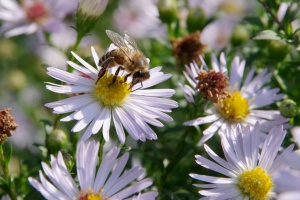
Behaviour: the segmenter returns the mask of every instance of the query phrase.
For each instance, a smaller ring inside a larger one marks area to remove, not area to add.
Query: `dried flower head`
[[[202,44],[200,40],[200,31],[196,31],[196,32],[186,36],[182,38],[171,39],[172,46],[173,48],[173,52],[172,52],[176,59],[177,63],[177,67],[180,68],[180,66],[195,61],[199,64],[200,64],[200,62],[199,55],[203,56],[203,49],[207,46],[203,44]]]
[[[230,96],[229,89],[228,91],[229,84],[228,77],[224,75],[225,74],[221,72],[217,72],[213,70],[201,70],[196,78],[198,81],[195,89],[206,99],[210,100],[214,103],[218,103],[220,99],[223,99],[229,96]]]
[[[4,141],[6,137],[10,137],[11,136],[13,131],[18,127],[18,125],[15,121],[14,123],[14,117],[11,115],[9,113],[11,109],[12,108],[7,108],[3,110],[0,110],[0,142],[2,142]]]

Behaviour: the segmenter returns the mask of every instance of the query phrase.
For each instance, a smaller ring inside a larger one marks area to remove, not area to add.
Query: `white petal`
[[[98,76],[98,72],[94,73],[96,72],[92,72],[85,68],[80,66],[77,64],[71,61],[66,62],[72,67],[77,70],[91,77],[95,80]]]
[[[146,90],[137,90],[131,93],[133,95],[152,96],[155,97],[171,97],[175,92],[175,90],[171,89],[148,89]]]
[[[76,160],[77,174],[80,185],[80,189],[87,190],[94,184],[95,175],[98,158],[99,142],[91,141],[87,142],[79,142],[76,155]]]
[[[120,192],[119,192],[111,197],[109,198],[112,200],[124,199],[124,198],[128,197],[133,194],[139,192],[148,187],[152,185],[152,180],[150,179],[145,179],[143,180],[138,182],[128,187]]]
[[[94,67],[89,64],[84,60],[76,54],[73,52],[71,52],[74,57],[83,65],[92,72],[92,73],[97,74],[98,72]]]
[[[129,153],[127,152],[120,158],[119,158],[117,162],[118,162],[115,168],[111,174],[109,178],[106,182],[104,188],[103,187],[104,191],[105,191],[109,190],[116,182],[118,178],[119,178],[125,167],[127,163],[129,157]]]
[[[62,70],[57,68],[52,67],[48,67],[50,68],[47,68],[48,72],[47,74],[52,77],[56,79],[67,83],[68,84],[80,85],[85,86],[94,86],[94,80],[73,74]]]
[[[98,65],[100,59],[97,53],[96,52],[96,51],[93,46],[91,46],[91,50],[95,64],[96,65],[98,70],[100,69]]]
[[[243,76],[245,66],[245,62],[244,59],[241,63],[239,57],[236,56],[232,62],[231,70],[230,75],[230,84],[231,88],[235,88],[235,86],[238,90],[240,87]]]
[[[184,121],[184,125],[193,126],[209,123],[213,122],[219,119],[221,117],[217,114],[212,114],[214,115],[209,115],[204,117],[200,117],[196,119],[185,122]]]
[[[106,180],[118,155],[119,155],[120,149],[116,147],[115,147],[109,151],[105,156],[101,163],[101,164],[98,169],[97,173],[93,190],[95,191],[99,191],[102,186],[103,188],[104,183]]]
[[[127,185],[132,182],[132,181],[136,179],[142,174],[146,171],[145,170],[140,168],[137,166],[138,167],[134,167],[126,171],[122,176],[118,178],[114,185],[107,191],[105,192],[107,196],[111,196],[122,189]]]
[[[105,117],[103,124],[103,136],[106,142],[107,141],[108,143],[109,139],[109,132],[111,120],[111,113],[110,109],[105,108],[103,108],[108,110],[108,112],[106,112],[107,114]]]
[[[50,85],[46,85],[46,88],[51,91],[58,93],[67,94],[86,93],[88,93],[92,91],[92,88],[87,86],[70,86],[64,85],[56,86]]]
[[[124,144],[125,140],[125,135],[123,127],[118,115],[117,114],[114,109],[113,111],[112,109],[112,114],[115,127],[118,137],[121,143]]]

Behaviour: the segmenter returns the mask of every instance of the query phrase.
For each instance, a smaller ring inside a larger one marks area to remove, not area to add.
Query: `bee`
[[[120,36],[119,34],[109,30],[105,30],[107,35],[118,48],[108,52],[102,56],[99,62],[99,66],[103,67],[100,69],[96,83],[103,77],[106,72],[108,68],[115,66],[119,66],[116,71],[112,81],[109,85],[110,86],[115,82],[120,70],[124,70],[129,73],[123,78],[125,83],[129,76],[132,76],[132,80],[131,84],[130,89],[138,83],[141,83],[141,87],[143,87],[142,82],[150,78],[149,65],[146,58],[142,52],[140,51],[135,42],[132,38],[127,31],[124,31],[124,37]]]

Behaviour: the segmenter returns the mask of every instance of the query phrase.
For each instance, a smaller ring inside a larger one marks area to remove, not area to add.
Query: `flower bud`
[[[202,30],[206,24],[207,20],[207,18],[205,12],[200,8],[198,7],[194,7],[189,10],[187,20],[187,28],[189,32],[194,32],[198,30]]]
[[[286,56],[289,52],[290,48],[289,44],[282,40],[271,40],[268,46],[269,57],[274,60],[278,61],[282,61]]]
[[[176,0],[159,0],[158,5],[159,16],[162,22],[165,23],[169,24],[175,21],[176,21],[177,17],[178,10]]]
[[[243,44],[249,40],[250,36],[248,30],[243,26],[239,24],[238,25],[237,24],[233,30],[231,38],[231,42],[233,46],[239,46]]]
[[[108,0],[80,0],[78,7],[78,9],[76,15],[76,29],[79,35],[84,36],[93,28],[103,12],[107,6]]]
[[[48,150],[52,153],[56,152],[60,150],[68,147],[69,143],[67,134],[64,131],[60,129],[55,129],[48,135],[47,142],[47,146]]]
[[[71,172],[73,167],[75,164],[74,158],[68,153],[63,151],[61,152],[65,163],[67,168],[69,172]]]
[[[285,118],[290,118],[294,117],[298,114],[299,110],[298,106],[297,106],[296,102],[292,101],[294,100],[289,99],[285,99],[280,105],[279,109],[282,116],[287,117]]]
[[[11,70],[7,77],[7,79],[8,87],[13,90],[20,90],[26,86],[27,84],[27,79],[23,71],[22,71],[18,69],[14,69],[12,70]]]

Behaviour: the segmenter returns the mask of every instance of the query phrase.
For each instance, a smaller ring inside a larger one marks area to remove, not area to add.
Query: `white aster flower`
[[[271,104],[283,98],[283,94],[277,94],[280,90],[277,88],[272,89],[268,86],[263,86],[268,82],[272,75],[271,73],[267,73],[267,69],[265,69],[258,75],[254,78],[255,68],[252,68],[243,81],[243,75],[245,66],[245,62],[236,56],[232,62],[231,67],[228,92],[230,96],[224,98],[205,111],[207,115],[203,117],[199,117],[195,119],[185,122],[184,125],[193,126],[210,123],[213,124],[203,131],[203,138],[199,141],[199,145],[203,143],[213,136],[218,130],[222,132],[227,129],[236,127],[238,123],[244,126],[248,124],[254,125],[258,121],[263,125],[262,127],[265,132],[269,131],[272,126],[285,123],[288,119],[283,118],[278,110],[259,110],[257,109]],[[194,104],[194,97],[203,90],[196,89],[198,82],[197,78],[200,71],[208,71],[208,68],[202,58],[200,58],[204,64],[201,68],[195,64],[186,67],[186,72],[183,73],[191,86],[185,85],[183,87],[186,99],[190,102]],[[226,60],[223,52],[220,57],[220,63],[214,55],[212,57],[212,68],[214,72],[227,76],[228,72]],[[213,93],[215,91],[211,90],[207,92]]]
[[[92,134],[97,134],[102,127],[103,136],[106,141],[109,141],[109,134],[111,121],[113,121],[117,134],[121,143],[125,143],[124,127],[132,138],[135,140],[158,139],[156,133],[152,130],[148,124],[151,124],[162,128],[163,124],[158,119],[169,122],[174,120],[164,112],[171,112],[171,108],[175,108],[179,105],[174,101],[167,98],[173,95],[175,91],[172,89],[147,89],[150,87],[169,79],[172,75],[160,72],[161,67],[156,67],[149,70],[150,74],[150,78],[142,83],[142,89],[140,84],[135,84],[131,90],[130,78],[124,83],[124,72],[122,76],[117,76],[116,81],[111,85],[117,67],[108,69],[107,73],[96,83],[95,83],[98,78],[99,67],[98,66],[99,58],[93,47],[92,52],[97,69],[93,67],[74,53],[72,52],[73,55],[84,67],[78,65],[70,61],[68,63],[69,65],[83,74],[82,76],[74,74],[52,67],[48,68],[48,74],[53,77],[66,83],[66,85],[60,85],[49,83],[46,87],[50,90],[57,93],[74,95],[66,99],[51,103],[46,104],[47,107],[53,108],[55,114],[73,113],[66,117],[60,120],[64,121],[79,120],[72,130],[74,132],[78,132],[88,127],[80,140],[87,140]]]
[[[280,193],[277,199],[282,200],[288,199],[289,200],[294,200],[299,199],[300,193],[300,150],[298,149],[295,151],[290,155],[286,155],[285,157],[285,161],[286,167],[282,170],[279,172],[275,178],[275,180],[279,182],[279,183],[276,188],[276,190]],[[299,127],[294,127],[291,132],[294,136],[295,134],[295,128],[299,130]],[[298,148],[299,146],[299,140],[295,142],[298,144]]]
[[[229,44],[232,33],[234,28],[239,21],[235,18],[231,17],[223,17],[212,22],[205,26],[202,32],[200,37],[201,43],[205,44],[211,48],[215,51],[219,51],[221,50]]]
[[[195,184],[195,186],[204,189],[199,191],[200,194],[211,199],[269,199],[275,195],[274,190],[276,186],[277,182],[274,181],[274,176],[284,165],[284,156],[291,154],[293,145],[284,150],[280,155],[277,155],[286,134],[282,126],[272,128],[267,137],[260,151],[260,126],[257,122],[253,129],[249,126],[243,128],[239,125],[235,128],[227,131],[227,133],[221,136],[221,141],[225,159],[221,158],[206,145],[204,147],[209,156],[213,161],[207,159],[200,155],[196,155],[196,162],[203,167],[215,171],[227,177],[218,177],[196,174],[189,174],[193,178],[207,183],[204,184]]]
[[[58,31],[63,24],[63,20],[66,15],[75,11],[78,1],[74,0],[61,0],[57,1],[49,0],[23,0],[21,4],[14,0],[0,0],[0,20],[4,21],[0,29],[0,34],[2,34],[6,37],[11,37],[23,34],[31,34],[37,32],[41,36],[43,31],[48,32],[53,32]]]
[[[255,5],[256,4],[251,1],[243,0],[212,0],[214,1],[208,0],[188,0],[188,3],[189,7],[198,7],[202,8],[206,15],[210,18],[217,15],[226,16],[233,16],[236,18],[242,18],[242,17],[255,11]]]
[[[43,162],[42,165],[44,173],[48,176],[47,180],[42,171],[39,174],[41,182],[31,177],[28,179],[31,185],[36,189],[47,199],[81,200],[82,199],[106,199],[115,200],[126,199],[134,194],[138,195],[128,199],[147,199],[149,200],[154,199],[159,194],[154,191],[143,194],[136,194],[152,185],[152,180],[148,178],[139,181],[132,184],[132,182],[145,172],[145,170],[137,166],[123,172],[129,157],[129,152],[125,153],[124,155],[117,159],[120,152],[120,148],[114,147],[106,154],[97,171],[96,169],[99,147],[99,142],[91,141],[79,143],[76,155],[76,162],[78,183],[73,178],[67,169],[61,152],[59,152],[57,157],[51,156],[50,166]],[[130,184],[127,188],[126,186]]]
[[[121,1],[117,10],[113,13],[114,22],[119,30],[123,32],[123,30],[128,30],[134,38],[138,38],[153,37],[162,36],[166,36],[166,27],[162,25],[158,17],[159,17],[158,9],[156,5],[157,0],[125,0]]]

